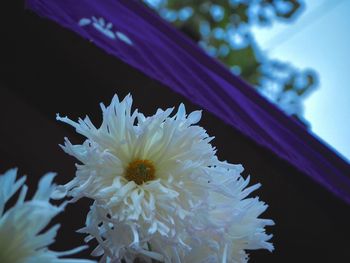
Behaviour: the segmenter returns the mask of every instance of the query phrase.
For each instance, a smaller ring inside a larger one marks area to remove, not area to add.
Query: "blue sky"
[[[333,147],[346,159],[350,160],[350,0],[305,0],[306,8],[299,16],[294,23],[276,23],[273,27],[265,28],[254,28],[254,33],[259,44],[269,57],[288,62],[301,69],[310,68],[316,70],[319,76],[319,87],[306,98],[304,116],[311,124],[312,132]]]

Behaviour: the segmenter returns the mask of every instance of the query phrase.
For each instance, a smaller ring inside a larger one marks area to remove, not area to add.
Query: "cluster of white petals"
[[[51,195],[55,187],[52,183],[55,174],[51,173],[46,174],[40,181],[38,188],[34,196],[31,200],[25,200],[28,187],[24,184],[27,177],[22,177],[16,181],[17,169],[12,169],[0,176],[0,262],[5,263],[91,263],[94,261],[78,259],[65,259],[60,257],[73,254],[87,247],[79,247],[70,251],[60,252],[51,251],[47,247],[54,242],[59,225],[46,229],[50,221],[54,217],[64,209],[64,204],[60,206],[52,205],[49,201]],[[12,207],[5,209],[8,205],[7,202],[20,190],[17,201]]]
[[[86,241],[95,239],[99,242],[92,255],[101,256],[101,262],[133,262],[137,257],[149,263],[153,259],[163,262],[247,262],[246,250],[264,248],[272,251],[272,245],[267,242],[272,236],[265,233],[264,227],[274,223],[270,220],[257,218],[268,207],[256,198],[246,197],[260,185],[247,187],[250,178],[244,179],[240,174],[243,170],[242,166],[219,161],[216,156],[216,150],[210,143],[213,138],[208,136],[206,130],[196,124],[201,118],[201,111],[196,111],[187,115],[184,105],[180,105],[176,113],[172,114],[174,109],[158,110],[153,116],[147,117],[137,111],[132,111],[132,99],[130,94],[121,101],[115,95],[108,108],[101,104],[104,118],[100,127],[94,126],[88,117],[75,122],[65,117],[57,116],[57,119],[73,126],[78,133],[87,138],[82,144],[74,145],[66,138],[63,150],[79,160],[75,177],[65,185],[59,187],[56,194],[59,198],[65,195],[71,196],[73,202],[83,197],[92,198],[94,202],[88,214],[85,227],[79,231],[88,234]]]

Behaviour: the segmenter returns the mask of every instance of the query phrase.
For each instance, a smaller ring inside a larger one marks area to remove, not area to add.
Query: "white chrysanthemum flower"
[[[63,205],[59,206],[55,206],[49,203],[50,196],[56,186],[51,184],[55,174],[51,173],[46,174],[40,181],[39,186],[32,200],[25,200],[28,187],[24,184],[26,177],[23,177],[16,181],[17,169],[12,169],[0,176],[0,262],[5,263],[91,263],[94,261],[77,259],[62,259],[58,257],[69,255],[80,251],[86,247],[79,247],[70,251],[64,252],[57,252],[49,250],[47,247],[54,242],[59,225],[56,225],[49,229],[43,232],[53,217],[54,217],[64,209]],[[6,203],[20,188],[20,192],[17,201],[14,206],[5,210]]]
[[[101,104],[103,115],[102,125],[97,129],[87,117],[76,122],[64,117],[57,116],[58,120],[65,122],[75,127],[76,131],[87,138],[82,145],[72,145],[67,138],[62,148],[69,154],[77,158],[82,164],[77,164],[76,176],[72,181],[59,188],[61,194],[72,196],[74,201],[82,197],[88,197],[95,200],[86,220],[86,227],[80,230],[89,234],[87,240],[94,238],[99,242],[99,246],[95,249],[94,254],[103,256],[101,261],[107,260],[132,262],[136,257],[141,257],[145,260],[152,258],[163,262],[190,262],[185,259],[191,257],[198,259],[197,249],[215,252],[222,262],[244,262],[245,249],[272,248],[266,241],[270,237],[265,234],[264,226],[272,223],[268,220],[262,220],[257,218],[267,207],[256,199],[243,199],[258,186],[253,186],[244,190],[248,182],[241,177],[242,167],[218,161],[215,150],[210,143],[212,139],[201,126],[194,125],[201,119],[201,112],[195,111],[186,116],[185,107],[181,104],[175,115],[171,116],[173,109],[159,110],[154,116],[146,117],[137,111],[131,112],[132,98],[128,95],[122,102],[115,96],[108,108]]]
[[[238,175],[231,174],[234,180],[225,185],[226,190],[232,189],[224,194],[220,193],[211,192],[209,202],[212,204],[216,204],[214,208],[207,211],[201,211],[197,216],[196,226],[197,228],[197,238],[200,239],[200,245],[196,245],[192,251],[186,257],[185,262],[248,262],[248,256],[245,250],[253,250],[263,248],[272,251],[274,246],[266,241],[272,238],[272,235],[266,235],[264,227],[275,224],[272,220],[266,219],[259,219],[258,216],[266,210],[267,206],[258,200],[258,198],[246,198],[249,194],[260,186],[259,184],[246,188],[249,183],[249,178],[245,180]],[[221,178],[217,178],[219,182]]]

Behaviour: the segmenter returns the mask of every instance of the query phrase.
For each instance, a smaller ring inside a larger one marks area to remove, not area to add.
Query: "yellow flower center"
[[[126,179],[130,181],[134,181],[136,184],[140,185],[144,183],[145,182],[150,181],[155,179],[155,168],[152,162],[148,160],[141,160],[137,159],[137,160],[131,162],[126,169],[125,174]]]

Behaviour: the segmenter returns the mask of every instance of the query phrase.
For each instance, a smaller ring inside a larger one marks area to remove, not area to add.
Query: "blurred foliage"
[[[317,81],[316,74],[311,70],[300,71],[287,63],[268,59],[258,47],[251,32],[252,26],[269,26],[276,20],[290,22],[300,13],[303,6],[302,0],[175,0],[144,0],[150,7],[154,9],[164,18],[169,21],[196,41],[211,55],[216,57],[230,68],[233,73],[240,76],[255,87],[271,101],[279,105],[287,114],[302,118],[302,100],[305,96],[315,85]]]

